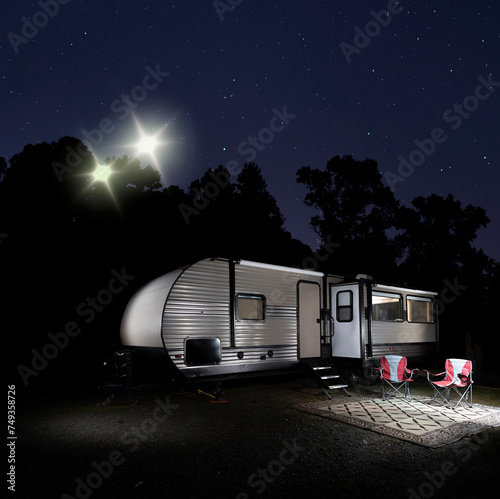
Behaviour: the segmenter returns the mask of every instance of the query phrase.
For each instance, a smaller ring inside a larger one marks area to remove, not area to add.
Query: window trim
[[[337,322],[341,323],[345,323],[352,322],[354,317],[354,306],[353,299],[354,295],[352,290],[339,290],[336,294],[336,318]],[[339,306],[339,295],[342,293],[349,293],[349,305],[345,305]],[[341,320],[339,318],[339,310],[343,309],[350,309],[350,318]]]
[[[265,295],[258,294],[244,293],[237,293],[235,297],[235,318],[238,322],[243,321],[265,322],[266,318],[266,314],[267,302]],[[262,303],[262,318],[248,318],[239,316],[239,299],[241,298],[245,299],[260,300]]]
[[[376,290],[372,290],[372,310],[377,305],[373,301],[373,297],[376,296],[392,298],[398,298],[399,304],[400,304],[399,311],[399,317],[394,320],[375,319],[372,314],[372,320],[375,322],[380,322],[399,323],[404,322],[404,306],[403,295],[400,293],[396,293],[388,291]]]
[[[435,324],[434,309],[434,301],[431,297],[427,297],[412,295],[406,295],[407,317],[407,323],[424,324]],[[409,311],[410,309],[409,302],[412,301],[418,301],[432,304],[431,306],[432,321],[422,321],[410,320],[410,315]]]

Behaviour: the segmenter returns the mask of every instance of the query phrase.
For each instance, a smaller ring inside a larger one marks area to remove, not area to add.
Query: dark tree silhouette
[[[375,161],[368,159],[361,161],[354,160],[352,156],[335,156],[328,162],[325,170],[313,169],[309,166],[298,169],[297,180],[305,185],[309,191],[306,196],[305,203],[318,209],[319,214],[312,218],[311,225],[323,240],[331,239],[339,245],[334,257],[329,260],[329,271],[346,274],[363,272],[382,278],[392,278],[396,273],[397,252],[390,235],[396,228],[399,204],[389,188],[383,185],[382,176]]]
[[[403,279],[415,286],[431,288],[438,292],[439,316],[443,349],[449,356],[459,356],[468,354],[464,350],[468,334],[468,342],[487,344],[492,338],[488,333],[494,320],[492,308],[485,308],[496,262],[472,245],[479,230],[488,225],[489,220],[484,209],[470,205],[462,206],[461,202],[449,195],[445,198],[434,194],[427,197],[417,197],[412,202],[413,208],[407,208],[401,212],[401,223],[406,229],[396,237],[404,258],[400,266]]]
[[[202,178],[191,183],[188,190],[189,203],[184,208],[184,213],[189,220],[189,230],[195,259],[207,256],[222,256],[235,259],[248,259],[285,265],[290,264],[300,265],[304,258],[311,253],[310,248],[292,237],[284,227],[284,218],[275,199],[267,190],[267,184],[259,167],[253,163],[244,165],[235,182],[230,179],[229,172],[222,166],[207,171]]]
[[[464,265],[464,261],[468,258],[473,250],[472,243],[476,239],[478,230],[488,224],[489,220],[484,209],[470,205],[464,206],[450,194],[445,198],[434,194],[426,198],[417,196],[412,202],[413,208],[406,208],[400,212],[400,225],[406,229],[398,237],[398,243],[405,259],[401,266],[407,281],[411,281],[418,285],[422,284],[423,280],[438,285],[443,278],[456,275]]]
[[[2,260],[1,277],[4,295],[6,333],[11,338],[14,352],[17,345],[21,357],[12,356],[11,360],[23,363],[31,361],[31,348],[42,348],[47,341],[47,334],[63,329],[67,321],[77,321],[86,331],[67,350],[76,349],[78,356],[64,355],[57,361],[74,374],[79,364],[95,358],[112,337],[116,339],[123,308],[133,286],[112,297],[110,303],[96,311],[96,319],[88,322],[78,314],[78,307],[107,286],[114,270],[136,276],[136,283],[158,275],[172,248],[169,244],[161,251],[164,234],[159,228],[162,221],[178,227],[180,218],[175,197],[183,197],[180,191],[160,192],[159,174],[150,167],[141,168],[136,159],[122,158],[108,161],[113,172],[107,185],[100,181],[93,182],[93,173],[98,163],[81,142],[68,136],[56,142],[27,145],[22,152],[11,158],[9,165],[2,161],[0,173],[0,231],[9,235],[0,248]],[[89,371],[80,365],[83,374]]]

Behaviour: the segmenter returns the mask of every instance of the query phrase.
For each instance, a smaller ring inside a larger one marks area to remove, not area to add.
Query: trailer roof
[[[439,294],[436,292],[421,290],[405,287],[400,287],[388,285],[380,284],[374,284],[373,287],[382,289],[387,290],[403,292],[410,292],[416,294],[422,294],[436,296]]]

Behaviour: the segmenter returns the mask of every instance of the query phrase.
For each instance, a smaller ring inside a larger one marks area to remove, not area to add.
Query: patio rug
[[[431,448],[436,448],[459,440],[465,436],[475,434],[491,427],[500,426],[500,408],[473,404],[472,408],[459,406],[456,411],[435,403],[429,404],[425,397],[418,398],[413,396],[411,402],[398,398],[390,399],[385,401],[380,398],[370,398],[341,402],[332,400],[302,404],[293,408],[339,421],[364,429],[369,430]]]

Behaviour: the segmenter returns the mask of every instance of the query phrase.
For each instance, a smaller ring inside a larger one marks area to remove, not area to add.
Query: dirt
[[[199,386],[207,395],[194,390],[182,392],[161,389],[156,392],[114,396],[106,406],[106,399],[100,392],[20,396],[18,401],[16,455],[16,498],[181,498],[311,497],[362,498],[496,497],[499,483],[500,457],[500,428],[493,428],[474,436],[434,450],[296,410],[293,405],[327,399],[313,382],[302,376],[225,383],[222,397],[227,401],[219,402],[210,397],[212,386]],[[491,404],[500,406],[500,391],[484,390],[482,395]],[[378,387],[360,387],[352,391],[353,397],[374,394]],[[338,389],[332,396],[340,399],[348,396]]]

